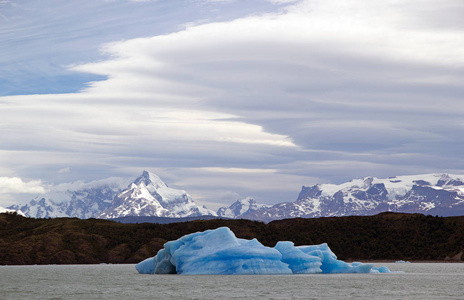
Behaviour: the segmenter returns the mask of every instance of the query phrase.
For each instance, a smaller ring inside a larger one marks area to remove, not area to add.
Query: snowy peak
[[[457,215],[464,215],[464,175],[440,174],[422,174],[424,175],[400,176],[383,179],[368,177],[353,180],[338,185],[330,184],[320,184],[308,187],[303,186],[301,191],[296,201],[278,204],[266,209],[260,209],[253,213],[252,219],[267,221],[277,219],[299,217],[321,217],[355,215],[371,215],[387,211],[411,213],[419,213],[446,216]]]
[[[453,186],[464,186],[464,180],[460,178],[455,177],[451,177],[451,176],[447,174],[443,174],[438,181],[436,185],[441,187],[445,187],[448,186],[448,187]]]
[[[215,212],[203,207],[197,206],[192,199],[185,191],[170,188],[155,174],[144,170],[142,174],[126,187],[123,191],[118,184],[102,184],[98,185],[94,183],[88,186],[75,190],[53,191],[32,200],[24,206],[14,205],[8,208],[14,210],[19,210],[29,217],[40,218],[71,217],[85,218],[115,218],[127,216],[151,216],[176,218],[185,217],[194,217],[206,215],[216,216]]]
[[[90,187],[74,190],[59,190],[51,191],[45,194],[32,199],[28,204],[22,206],[16,205],[11,206],[8,208],[20,211],[29,217],[38,218],[74,217],[83,219],[95,217],[103,210],[110,206],[116,196],[121,190],[115,185],[104,184],[94,187]]]
[[[140,177],[139,177],[117,196],[112,206],[102,212],[98,217],[101,218],[117,218],[129,216],[145,216],[168,217],[174,218],[200,216],[205,215],[216,215],[216,213],[205,208],[197,206],[189,195],[185,191],[170,188],[156,175],[145,170]]]
[[[170,188],[155,174],[147,171],[143,171],[142,175],[129,185],[128,190],[132,191],[132,198],[141,198],[152,199],[159,202],[163,207],[172,205],[173,203],[186,202],[193,202],[192,198],[183,190],[174,189]]]
[[[137,178],[134,182],[135,185],[139,186],[143,183],[147,189],[152,190],[162,189],[167,188],[167,186],[156,174],[149,172],[145,170],[140,177]]]
[[[50,199],[44,198],[40,198],[36,197],[27,204],[22,206],[16,205],[10,206],[9,209],[22,212],[25,215],[29,217],[42,218],[47,218],[66,217],[68,216],[65,211],[66,209],[66,205],[61,203],[56,203]]]
[[[14,205],[6,209],[20,211],[29,217],[42,218],[69,217],[88,218],[92,217],[107,218],[115,218],[127,216],[151,216],[179,218],[184,217],[193,217],[206,215],[230,218],[241,218],[265,221],[287,218],[340,216],[353,215],[371,215],[387,211],[411,213],[419,213],[444,216],[464,215],[464,175],[442,174],[428,174],[392,177],[383,179],[372,177],[359,178],[340,184],[320,184],[302,187],[297,199],[293,202],[278,203],[272,206],[259,204],[251,197],[238,200],[228,207],[222,207],[216,212],[196,205],[189,194],[183,190],[170,188],[157,175],[144,170],[142,174],[123,190],[119,186],[101,185],[94,185],[76,190],[53,191],[32,200],[24,206]]]
[[[251,214],[256,211],[262,208],[266,208],[270,207],[269,205],[259,204],[251,197],[248,197],[243,199],[238,200],[228,207],[222,207],[217,210],[217,215],[221,217],[232,218],[236,219],[239,218],[247,218]]]
[[[425,174],[421,175],[401,176],[392,177],[385,179],[381,179],[374,177],[367,177],[359,179],[354,179],[349,182],[337,185],[331,184],[320,184],[309,188],[314,189],[316,188],[320,190],[323,196],[332,196],[336,193],[341,191],[345,194],[351,191],[363,191],[367,192],[370,189],[385,189],[390,196],[392,195],[397,196],[404,195],[415,186],[432,186],[441,187],[464,186],[464,180],[459,178],[464,178],[462,175],[440,174]],[[303,190],[308,189],[308,187],[303,187]]]
[[[116,196],[120,193],[121,189],[117,186],[103,185],[102,186],[90,188],[86,188],[76,191],[67,191],[67,195],[72,199],[68,203],[67,207],[66,212],[69,216],[76,217],[83,219],[95,217],[103,210],[111,206]]]

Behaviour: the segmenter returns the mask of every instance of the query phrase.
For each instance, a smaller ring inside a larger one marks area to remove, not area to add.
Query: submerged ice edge
[[[318,245],[302,246],[294,246],[294,242],[286,241],[278,242],[275,247],[267,247],[263,245],[256,239],[249,240],[236,238],[233,232],[227,227],[223,227],[216,229],[193,233],[182,237],[176,240],[165,243],[164,247],[153,257],[146,259],[135,266],[136,270],[142,274],[229,275],[239,275],[300,274],[333,273],[390,273],[389,269],[385,266],[378,268],[371,264],[357,262],[349,263],[339,260],[326,243]]]

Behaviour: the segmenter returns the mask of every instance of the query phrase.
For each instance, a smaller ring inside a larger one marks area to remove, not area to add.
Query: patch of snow
[[[25,217],[25,215],[22,211],[18,210],[11,209],[5,208],[0,206],[0,213],[11,213],[15,212],[20,215]]]

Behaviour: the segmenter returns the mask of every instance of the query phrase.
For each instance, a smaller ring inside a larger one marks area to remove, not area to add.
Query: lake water
[[[154,299],[243,299],[247,298],[260,299],[464,299],[464,263],[383,263],[375,266],[385,265],[393,271],[401,271],[405,273],[381,274],[335,274],[289,275],[196,276],[176,275],[146,275],[138,274],[133,265],[61,265],[39,266],[0,266],[0,299]]]

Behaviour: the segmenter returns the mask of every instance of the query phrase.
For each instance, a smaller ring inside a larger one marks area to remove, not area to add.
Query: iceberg
[[[411,263],[409,261],[399,260],[400,261],[396,261],[396,263]]]
[[[182,237],[177,240],[166,242],[163,248],[153,257],[148,258],[139,263],[135,267],[138,272],[142,274],[227,275],[242,275],[295,274],[338,273],[391,273],[387,267],[376,268],[373,264],[368,264],[357,262],[349,263],[339,260],[326,244],[306,246],[294,246],[294,242],[286,241],[279,241],[274,248],[264,246],[256,239],[249,240],[237,238],[227,226],[216,229],[193,233]]]

